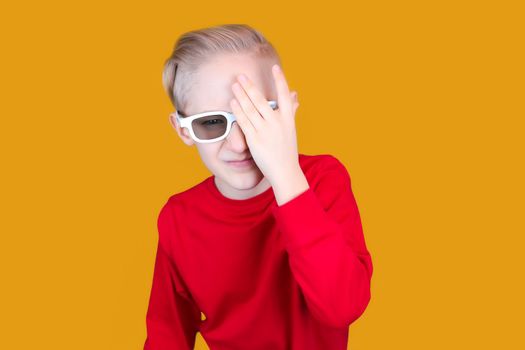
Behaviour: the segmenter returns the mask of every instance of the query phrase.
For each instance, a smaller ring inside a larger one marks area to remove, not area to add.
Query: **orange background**
[[[161,84],[162,65],[179,35],[188,30],[224,23],[246,23],[260,30],[279,50],[290,87],[298,91],[300,104],[296,120],[300,152],[308,154],[332,153],[348,167],[361,214],[366,240],[374,262],[372,299],[363,316],[350,326],[349,349],[524,349],[523,329],[524,208],[523,135],[524,101],[523,12],[516,1],[325,1],[321,3],[271,1],[254,2],[95,1],[31,1],[3,4],[0,12],[1,64],[2,221],[1,268],[2,349],[141,349],[146,336],[145,316],[151,284],[157,235],[155,222],[161,206],[171,194],[184,190],[210,175],[193,148],[185,147],[167,121],[172,108]],[[199,334],[196,349],[207,349]]]

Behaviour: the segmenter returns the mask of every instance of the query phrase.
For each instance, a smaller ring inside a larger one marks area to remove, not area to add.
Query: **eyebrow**
[[[177,110],[178,114],[182,117],[185,118],[189,116],[179,110]],[[191,115],[193,115],[197,114],[210,112],[219,110],[217,109],[213,109],[215,110],[209,110],[202,112],[198,112]],[[232,113],[231,111],[230,113]]]
[[[185,118],[189,116],[187,115],[181,111],[179,110],[177,110],[178,114],[182,117]],[[273,100],[276,102],[276,106],[275,108],[278,108],[278,105],[277,100]],[[198,112],[201,113],[205,113],[203,112]],[[272,109],[275,110],[273,107]],[[217,109],[213,110],[214,111]],[[234,112],[229,112],[232,113]],[[197,114],[199,113],[194,113]],[[209,111],[211,111],[210,109]]]
[[[221,109],[207,109],[209,110],[198,112],[197,112],[191,115],[193,115],[203,113],[218,111],[225,111],[230,113],[234,113],[231,111],[229,111]],[[179,110],[177,110],[178,114],[182,117],[188,117],[188,115],[183,112]]]

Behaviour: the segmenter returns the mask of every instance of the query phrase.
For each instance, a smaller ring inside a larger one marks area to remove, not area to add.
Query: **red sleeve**
[[[174,227],[168,204],[161,209],[158,219],[159,238],[157,248],[153,275],[153,279],[146,318],[147,336],[144,345],[144,350],[159,350],[178,349],[185,350],[194,348],[196,334],[200,320],[200,312],[183,286],[182,280],[172,259],[167,252],[166,247],[170,247],[166,243],[169,233]]]
[[[350,177],[345,167],[338,159],[330,155],[329,165],[322,168],[319,182],[287,202],[272,208],[275,219],[285,243],[289,258],[290,267],[294,276],[302,291],[309,309],[318,320],[330,326],[340,328],[347,327],[364,313],[371,297],[370,287],[373,268],[371,257],[365,244],[359,212],[351,187]]]

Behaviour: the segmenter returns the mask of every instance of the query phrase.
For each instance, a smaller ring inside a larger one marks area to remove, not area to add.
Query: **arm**
[[[158,220],[159,238],[156,255],[150,299],[146,317],[147,335],[144,345],[144,350],[193,349],[200,319],[200,312],[183,286],[182,280],[173,261],[165,249],[165,235],[170,236],[169,230],[173,229],[172,218],[169,212],[169,206],[165,205],[160,212]]]
[[[309,187],[285,202],[272,208],[273,213],[282,235],[289,255],[290,268],[304,295],[308,308],[318,320],[330,326],[339,328],[347,327],[363,313],[367,306],[371,297],[370,289],[373,267],[371,257],[366,247],[358,209],[351,187],[350,177],[345,167],[334,157],[321,174],[315,190]],[[293,183],[300,182],[298,178]],[[280,188],[287,187],[281,184]]]

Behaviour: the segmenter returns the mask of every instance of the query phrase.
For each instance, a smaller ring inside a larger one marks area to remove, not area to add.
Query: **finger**
[[[274,64],[272,67],[272,74],[274,78],[278,96],[278,102],[280,110],[286,115],[291,115],[293,111],[292,102],[289,89],[284,74],[278,64]]]
[[[236,99],[235,98],[230,100],[230,106],[232,110],[232,113],[235,115],[236,121],[239,125],[244,133],[246,134],[250,134],[254,132],[255,132],[254,126],[251,122],[246,116],[244,112]]]
[[[297,92],[296,91],[292,91],[290,95],[291,95],[292,103],[292,104],[294,107],[299,104],[297,96]]]
[[[260,129],[263,117],[259,113],[253,104],[249,97],[239,83],[235,82],[232,86],[232,90],[237,100],[238,104],[240,104],[241,109],[244,115],[251,123],[256,130]]]
[[[293,101],[298,103],[298,96],[296,91],[291,91],[290,93],[292,100]]]
[[[269,106],[268,101],[263,95],[257,87],[246,75],[242,74],[237,77],[241,85],[253,104],[255,108],[258,112],[263,118],[271,118],[274,114],[273,109]]]
[[[296,91],[292,91],[291,93],[293,104],[294,116],[295,114],[297,109],[299,105],[298,99],[297,97],[297,93]]]

